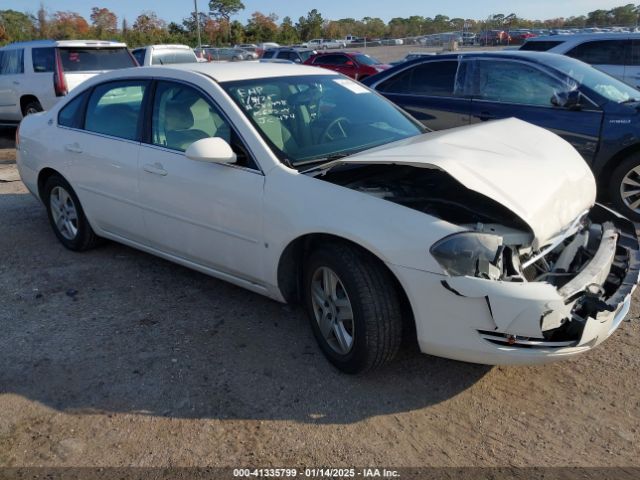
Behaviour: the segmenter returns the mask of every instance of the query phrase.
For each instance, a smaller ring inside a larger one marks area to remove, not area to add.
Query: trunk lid
[[[594,205],[596,196],[596,184],[592,173],[584,160],[569,143],[549,131],[514,118],[477,125],[430,133],[373,149],[335,161],[319,167],[323,170],[337,164],[388,164],[407,165],[420,168],[435,168],[443,170],[465,186],[498,202],[513,212],[529,225],[534,235],[534,247],[539,248],[571,226],[578,217]]]

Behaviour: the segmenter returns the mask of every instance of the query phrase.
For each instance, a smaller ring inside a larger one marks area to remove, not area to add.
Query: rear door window
[[[327,65],[344,65],[348,60],[346,56],[333,54],[329,54],[327,55],[321,55],[315,59],[314,64]]]
[[[147,81],[136,81],[109,82],[95,87],[88,101],[85,124],[85,129],[89,131],[120,138],[131,140],[139,139],[139,121],[144,94],[148,85]]]
[[[625,65],[630,48],[630,40],[600,40],[594,41],[586,42],[569,51],[566,55],[592,65]]]
[[[135,66],[134,61],[126,48],[71,48],[65,47],[59,49],[64,71],[68,72],[113,70],[132,67]]]
[[[378,86],[378,90],[385,93],[449,97],[454,96],[454,88],[458,65],[458,61],[452,60],[453,61],[426,62],[410,68],[387,80]]]
[[[40,73],[45,72],[53,72],[55,67],[55,49],[52,47],[45,48],[32,48],[32,63],[34,72]]]

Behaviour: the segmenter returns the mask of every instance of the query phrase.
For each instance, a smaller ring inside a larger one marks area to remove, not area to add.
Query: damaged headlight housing
[[[447,273],[452,276],[472,276],[491,279],[500,279],[502,272],[501,254],[503,249],[503,237],[491,234],[471,232],[463,232],[448,236],[437,242],[431,247],[430,251],[433,256]]]

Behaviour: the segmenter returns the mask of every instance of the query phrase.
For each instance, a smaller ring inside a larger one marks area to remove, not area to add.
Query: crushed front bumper
[[[407,291],[414,313],[419,344],[423,352],[476,363],[497,364],[519,364],[542,363],[572,356],[590,349],[604,341],[616,330],[629,311],[632,293],[635,289],[640,272],[640,247],[633,223],[604,206],[596,205],[588,216],[595,223],[603,225],[603,234],[596,254],[580,273],[561,288],[542,282],[502,282],[470,277],[450,277],[400,269],[396,271]],[[546,330],[545,325],[562,325],[556,329]]]

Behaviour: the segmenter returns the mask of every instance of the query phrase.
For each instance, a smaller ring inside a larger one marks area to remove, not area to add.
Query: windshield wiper
[[[632,98],[625,100],[619,103],[622,104],[636,103],[640,102],[640,99],[637,99]]]
[[[325,157],[318,158],[306,161],[298,162],[295,165],[299,167],[308,165],[321,164],[316,167],[313,167],[308,170],[321,167],[324,164],[333,162],[349,156],[353,155],[363,150],[358,149],[356,150],[348,151],[332,154]]]

